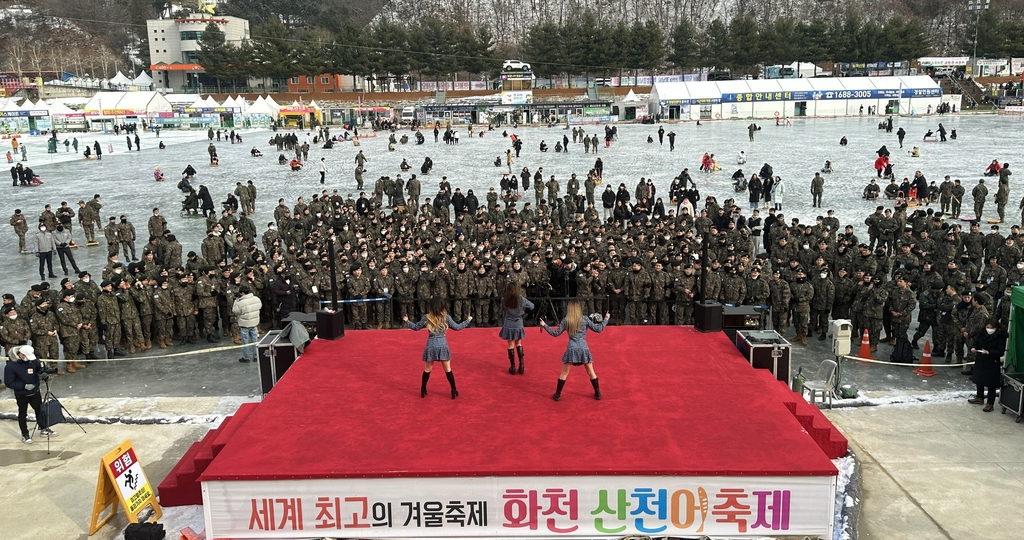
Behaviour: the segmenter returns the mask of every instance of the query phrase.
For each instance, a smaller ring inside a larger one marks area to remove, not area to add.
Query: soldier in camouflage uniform
[[[361,265],[357,263],[351,270],[351,276],[348,281],[347,286],[347,299],[354,300],[360,300],[368,298],[371,290],[371,283],[369,279],[363,275],[363,270]],[[352,320],[352,329],[367,329],[367,307],[365,302],[356,302],[351,304]]]
[[[137,348],[141,350],[143,339],[138,309],[136,305],[132,289],[134,287],[126,280],[118,283],[118,291],[116,295],[118,299],[120,307],[123,339],[128,343],[129,349],[129,353],[135,353]]]
[[[195,343],[196,317],[199,312],[194,301],[195,291],[194,277],[190,274],[183,274],[179,279],[179,286],[171,290],[174,300],[176,321],[182,343]]]
[[[137,306],[142,335],[140,342],[142,351],[152,348],[153,331],[154,309],[152,299],[153,286],[155,281],[148,279],[139,279],[131,290],[132,296]]]
[[[761,268],[755,265],[751,269],[749,278],[746,281],[746,298],[743,304],[755,306],[763,306],[768,304],[771,293],[768,281],[761,278]]]
[[[84,325],[81,313],[75,303],[75,292],[71,290],[64,290],[62,300],[54,311],[58,322],[58,335],[64,348],[64,355],[67,362],[67,370],[72,371],[85,366],[76,362],[77,355],[81,348],[81,332]]]
[[[115,217],[111,216],[108,221],[107,226],[103,229],[106,242],[107,242],[107,256],[109,258],[118,254],[120,248],[119,231]]]
[[[943,287],[941,282],[934,281],[929,284],[929,288],[922,291],[918,297],[919,308],[918,319],[918,327],[911,339],[913,348],[918,349],[919,347],[918,341],[925,336],[930,328],[934,328],[932,338],[934,347],[932,349],[933,353],[938,347],[938,313],[939,301],[941,300]]]
[[[380,268],[379,273],[372,279],[372,288],[374,296],[380,298],[386,298],[389,300],[375,302],[374,306],[375,316],[377,321],[378,329],[392,329],[393,316],[391,300],[395,294],[397,285],[395,277],[390,274],[388,266],[385,265]]]
[[[102,291],[96,301],[96,305],[105,345],[108,359],[117,356],[124,356],[124,352],[120,349],[122,340],[121,319],[121,311],[117,297],[114,292],[114,284],[109,281],[105,281],[101,283]]]
[[[811,303],[811,313],[808,337],[812,336],[811,332],[818,332],[818,341],[824,341],[829,328],[829,315],[835,299],[835,286],[826,268],[815,269],[817,273],[811,280],[814,292],[814,296]]]
[[[475,300],[475,305],[476,313],[475,318],[480,326],[491,326],[491,299],[496,296],[495,281],[493,275],[487,271],[486,267],[482,265],[476,269],[475,280],[473,284],[473,293]]]
[[[863,312],[869,334],[870,348],[871,352],[875,353],[883,325],[883,311],[888,299],[888,293],[879,277],[872,277],[871,283],[867,288],[867,294],[864,301]],[[867,281],[867,275],[864,280]]]
[[[126,260],[137,261],[135,245],[136,237],[136,230],[134,226],[125,215],[121,215],[118,226],[118,239]]]
[[[417,274],[413,272],[408,261],[403,261],[401,272],[396,276],[395,291],[399,311],[398,315],[400,319],[406,317],[412,319],[416,319],[415,311],[413,305],[413,300],[416,294],[417,282]]]
[[[773,268],[773,276],[769,283],[771,312],[773,329],[782,336],[784,337],[788,331],[789,321],[789,306],[792,298],[790,286],[785,280],[781,279],[781,271],[777,268]]]
[[[673,287],[676,300],[676,322],[680,325],[692,325],[694,322],[693,314],[694,310],[694,303],[698,295],[698,283],[697,276],[694,274],[692,265],[687,264],[679,275],[674,280]]]
[[[57,367],[56,361],[59,357],[58,333],[59,323],[55,314],[50,308],[52,304],[48,298],[40,298],[36,303],[29,321],[32,334],[32,345],[36,352],[37,357],[43,360],[54,360],[49,363],[50,367]],[[70,360],[67,364],[67,369],[71,372],[75,371]]]
[[[895,344],[897,338],[906,338],[912,321],[913,311],[916,308],[917,302],[915,294],[910,289],[906,278],[904,275],[897,273],[896,278],[896,289],[890,293],[888,304],[891,315],[893,334],[889,344]]]
[[[806,272],[801,268],[797,271],[795,282],[790,285],[793,321],[796,333],[796,341],[798,341],[803,345],[807,345],[808,324],[812,301],[815,293],[813,285],[807,281]]]
[[[664,266],[661,261],[657,261],[654,265],[654,271],[650,275],[651,280],[650,299],[650,309],[651,323],[658,325],[665,325],[669,324],[668,309],[668,298],[671,291],[672,282],[672,277],[669,273],[664,271]],[[597,310],[590,310],[591,314]]]
[[[153,334],[156,344],[162,349],[172,346],[173,324],[175,313],[175,305],[172,293],[167,278],[162,277],[157,280],[157,286],[152,292],[152,298],[154,326]]]
[[[453,309],[454,317],[459,320],[464,320],[472,315],[472,301],[470,297],[474,289],[473,284],[475,280],[474,273],[469,270],[464,260],[459,260],[456,266],[456,271],[453,276],[452,280],[453,302]]]
[[[625,277],[624,292],[627,302],[627,324],[635,325],[648,323],[647,318],[647,301],[651,288],[651,277],[643,268],[639,259],[633,259],[632,264],[632,269]]]
[[[990,318],[990,313],[986,307],[991,301],[990,296],[986,293],[978,293],[974,295],[970,311],[966,319],[962,334],[964,340],[967,345],[968,351],[966,361],[972,364],[976,359],[976,353],[973,348],[976,339],[981,333],[985,331],[985,327]],[[972,375],[974,366],[970,365],[960,372],[965,375]]]
[[[202,315],[202,333],[209,342],[217,342],[219,339],[214,329],[214,325],[218,318],[218,301],[217,296],[220,291],[219,282],[216,277],[216,267],[206,266],[201,269],[202,274],[195,282],[195,294],[198,301],[198,307]]]
[[[424,261],[421,265],[419,274],[417,275],[416,288],[416,295],[420,318],[427,313],[427,302],[431,296],[433,277],[433,273],[429,270],[428,263]]]

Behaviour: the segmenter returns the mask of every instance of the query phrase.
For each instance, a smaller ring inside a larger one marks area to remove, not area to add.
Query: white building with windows
[[[665,120],[690,120],[853,116],[869,114],[892,114],[915,115],[931,113],[944,100],[940,86],[928,76],[883,76],[879,77],[830,77],[678,82],[655,82],[649,96],[649,111]]]
[[[191,14],[183,17],[151,20],[147,20],[147,26],[153,83],[154,89],[183,89],[196,88],[199,84],[207,83],[204,70],[197,60],[200,49],[199,39],[209,23],[217,24],[224,34],[227,43],[237,45],[250,39],[250,30],[249,21],[237,17],[200,14]]]

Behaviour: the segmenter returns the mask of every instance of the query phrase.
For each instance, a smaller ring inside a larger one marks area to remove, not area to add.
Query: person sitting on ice
[[[182,203],[182,211],[187,214],[191,215],[198,214],[199,210],[199,199],[197,193],[191,188]]]
[[[998,176],[1001,169],[1001,166],[998,160],[993,160],[990,164],[985,170],[983,174],[988,177]]]
[[[554,149],[556,153],[560,153],[562,152],[562,148],[561,141],[556,141],[556,144]]]
[[[746,160],[745,152],[741,150],[738,154],[737,159],[737,164],[741,165],[746,163],[747,159]]]
[[[955,128],[952,128],[950,132],[949,140],[955,140],[957,139],[957,135],[956,130]]]
[[[183,171],[182,175],[187,178],[190,178],[196,175],[196,171],[192,165],[190,164],[189,163]]]
[[[927,140],[930,138],[934,138],[934,133],[930,128],[926,133],[923,138],[923,140]]]
[[[215,154],[213,154],[210,158],[211,162],[210,165],[213,166],[218,166],[219,164],[219,158],[220,157]]]
[[[545,152],[548,150],[548,146],[543,139],[540,143],[539,148],[541,152]]]
[[[649,135],[647,139],[647,143],[650,144],[654,142],[653,139],[653,137]]]
[[[289,165],[292,171],[300,171],[302,168],[302,162],[296,159],[292,159],[289,163]]]
[[[411,169],[412,167],[408,164],[406,159],[403,158],[402,162],[400,165],[400,169],[403,171],[407,171]]]
[[[875,179],[871,179],[869,184],[864,188],[863,193],[863,198],[869,200],[876,200],[878,197],[880,192],[880,188],[877,184]]]
[[[288,160],[283,153],[280,153],[278,159],[279,165],[284,165],[288,163]]]
[[[261,151],[255,146],[251,149],[250,153],[252,157],[262,157],[263,155]]]
[[[885,196],[889,199],[894,199],[898,197],[900,192],[900,186],[896,183],[894,178],[891,178],[889,184],[885,187],[884,192]]]
[[[155,181],[162,181],[166,178],[164,178],[164,174],[158,166],[154,171],[153,173]]]
[[[835,171],[834,170],[833,166],[829,160],[826,160],[824,165],[821,171],[823,173],[832,173]]]
[[[160,141],[158,145],[158,149],[162,149],[161,150],[166,148],[166,146],[163,141]]]
[[[493,163],[495,167],[501,167],[501,160],[500,155],[498,158],[497,156],[495,160]]]
[[[909,152],[911,157],[920,157],[921,155],[920,148],[916,146],[914,146],[910,152]]]
[[[848,145],[848,140],[846,136],[843,136],[840,141],[840,146],[844,146],[844,147]]]

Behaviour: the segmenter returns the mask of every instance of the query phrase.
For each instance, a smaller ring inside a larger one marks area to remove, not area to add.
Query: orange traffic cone
[[[868,329],[864,329],[861,346],[859,350],[858,357],[866,359],[875,359],[871,354],[871,349],[869,336]]]
[[[923,351],[921,361],[921,367],[912,371],[922,376],[929,377],[936,375],[938,373],[932,369],[932,363],[930,341],[926,341]]]

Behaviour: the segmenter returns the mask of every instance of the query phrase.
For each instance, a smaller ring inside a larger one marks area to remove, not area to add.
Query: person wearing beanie
[[[33,442],[27,427],[27,410],[30,405],[36,417],[40,433],[47,436],[56,436],[56,434],[38,422],[43,418],[40,413],[42,402],[40,390],[40,374],[43,370],[42,364],[36,356],[32,346],[26,345],[9,348],[8,360],[5,366],[3,380],[5,385],[14,391],[18,408],[18,421],[23,443],[29,444]]]

